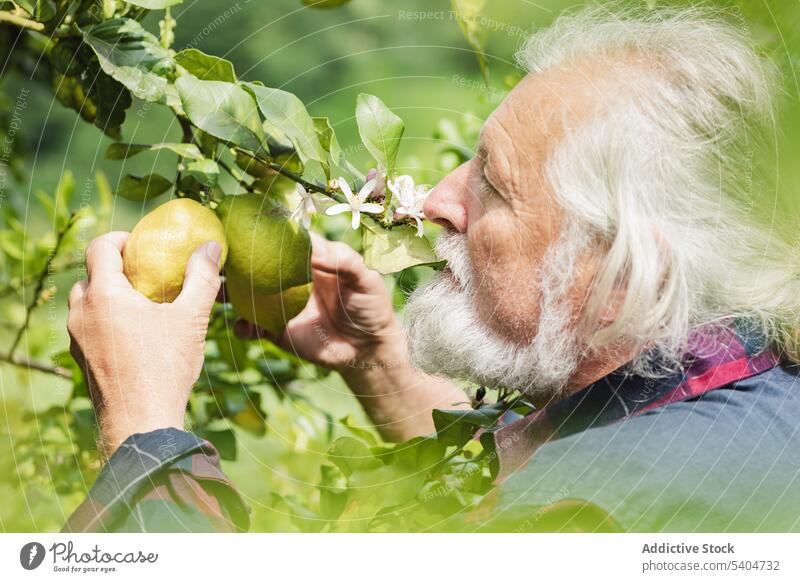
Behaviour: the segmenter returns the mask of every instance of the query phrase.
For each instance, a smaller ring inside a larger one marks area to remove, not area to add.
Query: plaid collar
[[[657,379],[641,377],[621,368],[576,393],[532,413],[482,435],[481,442],[493,452],[493,473],[500,481],[527,463],[541,444],[580,432],[590,428],[610,424],[672,403],[696,398],[707,392],[767,371],[778,364],[780,358],[765,346],[763,339],[741,322],[727,327],[692,333],[681,371]]]

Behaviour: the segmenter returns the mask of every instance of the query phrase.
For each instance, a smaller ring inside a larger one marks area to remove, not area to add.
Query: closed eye
[[[486,169],[488,162],[488,150],[482,141],[479,141],[476,147],[476,161],[480,164],[479,190],[482,195],[487,196],[500,195],[499,191],[488,178],[486,173]]]
[[[498,190],[496,189],[488,179],[483,171],[482,171],[480,175],[480,191],[482,195],[490,196],[499,194]]]

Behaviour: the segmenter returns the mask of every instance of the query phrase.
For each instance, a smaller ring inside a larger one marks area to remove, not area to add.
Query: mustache
[[[470,289],[472,285],[472,271],[467,244],[466,235],[452,232],[444,232],[437,238],[435,249],[436,255],[441,259],[447,261],[447,267],[453,277],[464,290]]]

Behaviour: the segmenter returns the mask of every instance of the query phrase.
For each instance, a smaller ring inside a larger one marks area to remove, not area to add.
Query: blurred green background
[[[515,73],[512,56],[530,30],[544,27],[565,9],[574,9],[582,3],[553,0],[490,0],[485,10],[491,78],[489,87],[484,84],[474,55],[463,38],[446,0],[356,0],[337,10],[310,10],[294,0],[216,2],[188,0],[172,12],[178,21],[175,49],[193,47],[232,60],[240,77],[295,92],[307,105],[312,115],[330,116],[348,158],[366,165],[367,155],[358,149],[353,105],[360,91],[375,94],[406,121],[406,136],[401,154],[401,168],[433,185],[448,167],[441,160],[437,126],[443,118],[475,126],[499,103]],[[73,172],[76,184],[73,205],[99,203],[94,173],[104,171],[113,185],[121,174],[172,170],[175,160],[167,154],[118,162],[105,161],[102,154],[111,140],[55,101],[49,88],[20,77],[3,75],[2,91],[12,103],[21,92],[29,91],[16,140],[28,151],[24,179],[7,188],[3,202],[18,209],[31,238],[51,235],[52,223],[34,202],[35,191],[53,192],[66,170]],[[27,438],[33,446],[49,437],[36,429],[39,412],[67,399],[71,384],[48,375],[0,363],[0,531],[50,531],[58,529],[92,483],[79,483],[79,493],[61,494],[47,472],[33,476],[16,455],[14,444]],[[781,67],[785,80],[767,154],[755,162],[754,180],[758,190],[758,208],[792,237],[800,210],[800,138],[800,94],[797,67],[800,62],[800,3],[795,0],[714,1],[711,5],[740,10],[761,49]],[[279,402],[274,392],[265,389],[263,405],[268,414],[266,435],[259,438],[239,430],[239,457],[224,467],[253,508],[253,531],[293,530],[287,515],[272,502],[272,494],[310,496],[328,440],[326,419],[305,409],[303,402]],[[77,274],[57,278],[58,294],[46,307],[38,310],[22,349],[42,361],[67,348],[65,295]],[[135,100],[123,129],[124,141],[143,143],[179,140],[180,130],[172,116]],[[367,424],[359,406],[334,374],[318,381],[296,380],[311,401],[337,419],[352,413],[359,424]],[[21,297],[0,296],[0,353],[8,347],[25,311]],[[110,217],[111,228],[129,230],[149,207],[115,198]],[[158,29],[153,14],[144,21],[150,31]]]

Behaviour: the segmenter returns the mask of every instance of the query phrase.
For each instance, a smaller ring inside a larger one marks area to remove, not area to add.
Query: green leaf
[[[261,121],[255,101],[249,93],[235,84],[221,81],[202,81],[191,75],[185,75],[176,80],[176,84],[184,110],[192,123],[207,133],[222,140],[254,152],[260,151],[265,138]]]
[[[185,176],[195,180],[207,188],[213,188],[217,183],[219,178],[220,170],[218,165],[214,160],[206,159],[201,159],[190,162],[186,168]]]
[[[404,125],[401,119],[385,106],[379,98],[369,94],[360,94],[357,99],[356,116],[359,131],[362,141],[369,152],[381,166],[390,174],[394,169],[400,143],[404,130]]]
[[[362,223],[364,227],[362,231],[363,253],[364,259],[368,267],[382,274],[391,274],[413,266],[424,265],[436,265],[442,262],[434,253],[428,240],[424,237],[418,237],[416,229],[409,226],[399,226],[389,230],[383,228],[372,219],[362,217]]]
[[[229,82],[234,83],[237,81],[233,65],[230,61],[222,58],[206,54],[199,50],[194,48],[179,51],[174,57],[175,61],[189,73],[201,80],[212,80]]]
[[[37,191],[35,194],[41,205],[45,210],[51,222],[55,223],[57,219],[56,206],[54,201],[46,192],[42,191]]]
[[[182,157],[197,160],[203,159],[203,155],[195,144],[176,143],[136,144],[116,143],[112,143],[107,149],[105,153],[105,158],[111,160],[123,160],[146,151],[170,150]]]
[[[374,446],[378,444],[378,440],[373,430],[358,425],[353,415],[349,415],[340,419],[340,423],[352,434],[366,443],[370,446]]]
[[[349,490],[360,498],[367,500],[377,508],[389,507],[402,504],[415,498],[424,484],[426,475],[424,470],[408,470],[404,467],[388,465],[371,468],[361,468],[354,471],[348,478]]]
[[[323,464],[320,467],[321,478],[318,487],[320,494],[320,500],[319,504],[321,517],[327,520],[333,520],[338,518],[341,514],[346,504],[347,498],[347,480],[338,468],[333,466]]]
[[[117,139],[121,138],[121,127],[125,119],[126,111],[132,103],[130,92],[123,85],[110,76],[98,70],[93,84],[89,89],[89,95],[96,106],[96,112],[94,124],[110,137]]]
[[[494,425],[497,421],[509,408],[506,402],[481,407],[477,409],[465,410],[447,410],[435,409],[432,414],[439,441],[445,445],[455,445],[460,446],[472,439],[478,428],[488,428]]]
[[[372,455],[369,449],[363,442],[351,437],[340,437],[333,442],[328,452],[328,458],[333,463],[341,470],[344,475],[349,476],[355,471],[360,469],[379,466],[380,462]]]
[[[314,117],[313,121],[321,147],[329,154],[334,164],[345,170],[354,178],[364,183],[364,175],[348,161],[344,159],[343,153],[335,133],[327,117]],[[327,177],[330,178],[331,169],[329,163],[325,161],[322,165]]]
[[[282,496],[272,491],[272,509],[276,512],[284,515],[288,514],[292,524],[302,532],[313,533],[318,533],[325,524],[325,520],[318,515],[304,504],[297,496],[291,495]]]
[[[98,198],[98,202],[95,209],[99,222],[98,232],[104,232],[108,230],[111,212],[113,208],[113,194],[111,186],[105,174],[101,171],[97,171],[95,175],[95,185],[97,186]]]
[[[164,9],[171,6],[182,3],[183,0],[124,0],[128,3],[150,10],[157,10]]]
[[[416,437],[406,442],[395,445],[392,455],[393,461],[396,464],[402,465],[412,469],[424,471],[430,470],[440,461],[444,458],[446,451],[446,446],[437,437]]]
[[[123,177],[118,186],[116,193],[126,199],[139,202],[152,199],[165,192],[171,187],[172,182],[168,180],[159,174],[152,174],[145,176],[139,177],[128,174]]]
[[[219,430],[211,430],[205,427],[196,427],[193,432],[201,438],[208,440],[217,450],[221,459],[231,461],[236,460],[237,456],[237,452],[236,439],[235,435],[231,429]]]
[[[276,127],[287,136],[294,146],[303,161],[313,160],[324,163],[326,159],[325,151],[319,141],[314,122],[308,113],[302,101],[293,94],[279,89],[265,87],[257,84],[247,83],[247,87],[254,95],[260,110],[268,122]]]
[[[66,219],[67,212],[71,204],[75,188],[74,176],[71,170],[65,170],[60,179],[56,190],[55,199],[57,205]]]
[[[489,85],[489,69],[488,60],[486,56],[487,31],[480,23],[480,14],[486,4],[486,0],[451,0],[452,9],[455,14],[462,32],[470,46],[475,52],[482,75],[486,84]]]
[[[93,49],[99,60],[101,68],[109,75],[121,83],[140,99],[153,102],[160,100],[164,97],[168,81],[157,73],[168,68],[171,61],[170,52],[162,47],[156,37],[147,31],[135,20],[124,18],[117,18],[88,27],[83,34],[84,41]]]
[[[19,261],[23,260],[25,256],[22,247],[22,240],[18,237],[16,233],[6,230],[0,232],[0,247],[6,255]]]
[[[32,19],[39,22],[45,22],[53,18],[56,12],[55,3],[51,0],[16,0],[15,3],[29,13]]]
[[[330,154],[334,163],[339,164],[342,155],[342,151],[328,117],[313,117],[314,126],[317,133],[317,137],[323,149]]]
[[[77,76],[85,72],[87,61],[96,60],[96,56],[90,48],[84,44],[80,38],[72,37],[68,37],[54,40],[49,52],[49,59],[50,63],[56,71],[66,75]]]

